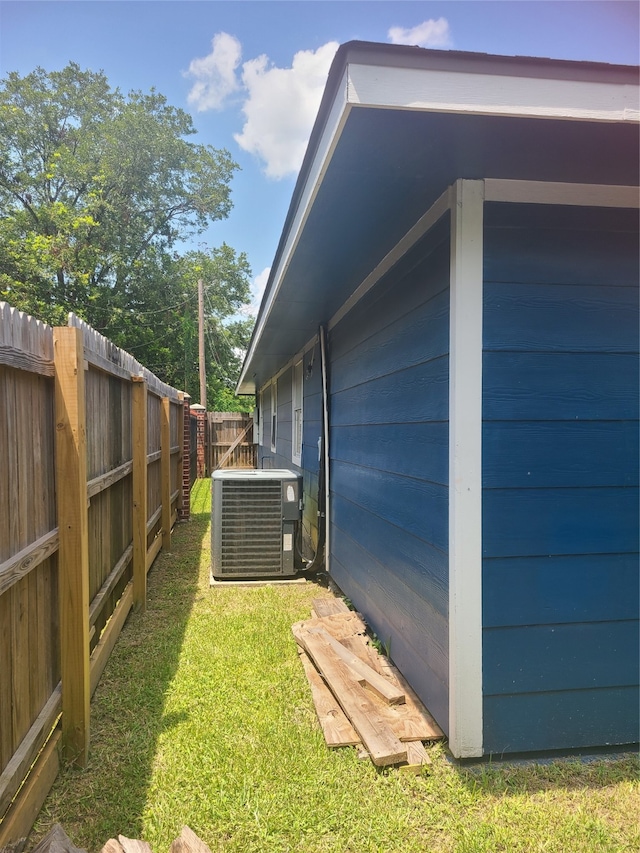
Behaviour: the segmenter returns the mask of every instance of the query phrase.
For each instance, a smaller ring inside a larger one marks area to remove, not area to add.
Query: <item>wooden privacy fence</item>
[[[161,548],[170,548],[172,528],[182,501],[182,462],[185,420],[183,395],[167,385],[72,314],[67,327],[52,328],[0,302],[0,847],[27,834],[58,772],[59,758],[86,765],[90,726],[89,701],[130,609],[145,607],[147,572]]]
[[[207,471],[212,472],[218,468],[256,468],[256,447],[253,441],[253,420],[252,415],[238,412],[208,412],[207,416],[208,426],[208,442]]]

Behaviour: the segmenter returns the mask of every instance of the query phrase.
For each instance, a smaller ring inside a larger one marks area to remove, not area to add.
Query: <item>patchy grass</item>
[[[458,853],[635,851],[640,849],[638,763],[635,757],[584,764],[565,760],[549,764],[458,769],[446,761],[442,746],[431,749],[433,763],[421,777],[406,776],[393,770],[377,771],[370,762],[358,760],[355,749],[327,750],[321,735],[289,626],[308,615],[312,598],[324,592],[315,585],[253,588],[209,588],[209,483],[201,480],[192,490],[192,522],[176,527],[172,554],[161,554],[149,576],[148,611],[130,616],[92,702],[92,742],[89,769],[62,772],[36,825],[33,843],[59,820],[76,845],[97,853],[105,841],[119,833],[148,840],[156,853],[164,853],[186,823],[215,851],[253,853],[420,853],[450,850]]]

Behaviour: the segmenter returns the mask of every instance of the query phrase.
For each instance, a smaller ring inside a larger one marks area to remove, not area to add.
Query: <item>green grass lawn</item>
[[[292,622],[308,617],[312,598],[326,591],[316,585],[210,589],[209,582],[209,482],[199,481],[192,492],[192,521],[176,527],[172,554],[161,553],[150,574],[147,612],[130,616],[93,699],[91,754],[87,771],[64,770],[48,798],[30,843],[41,837],[56,820],[61,823],[75,844],[97,853],[108,838],[120,834],[149,841],[155,853],[164,853],[186,823],[215,851],[251,853],[391,853],[529,851],[637,851],[640,847],[640,794],[638,761],[633,757],[587,763],[560,761],[550,764],[461,770],[447,761],[442,746],[431,748],[433,763],[417,778],[391,770],[378,771],[369,761],[358,760],[356,749],[328,750],[324,744],[290,629]]]

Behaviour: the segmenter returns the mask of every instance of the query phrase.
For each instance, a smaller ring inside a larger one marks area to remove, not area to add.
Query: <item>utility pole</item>
[[[198,319],[199,341],[199,367],[200,389],[200,403],[206,411],[207,405],[206,372],[205,365],[204,321],[204,288],[203,279],[198,279]]]

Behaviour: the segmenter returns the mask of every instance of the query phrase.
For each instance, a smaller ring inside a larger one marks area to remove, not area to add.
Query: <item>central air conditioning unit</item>
[[[296,558],[296,548],[301,520],[302,484],[300,474],[287,470],[222,469],[212,474],[212,521],[211,530],[212,578],[224,579],[293,576],[302,565],[302,561]]]

